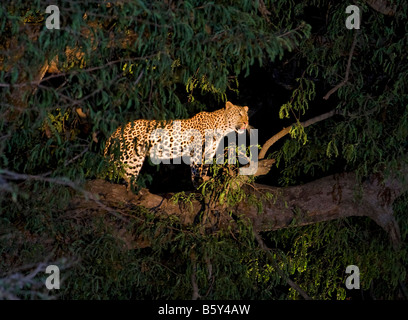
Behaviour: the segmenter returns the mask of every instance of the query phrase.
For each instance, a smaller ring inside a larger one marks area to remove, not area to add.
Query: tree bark
[[[392,203],[406,189],[398,179],[388,179],[380,183],[378,179],[371,181],[367,180],[357,189],[355,173],[344,173],[344,174],[326,177],[301,185],[283,188],[258,184],[243,186],[249,192],[259,197],[268,193],[273,194],[272,200],[263,200],[261,210],[245,201],[239,203],[232,208],[227,209],[234,211],[235,216],[250,219],[256,232],[269,231],[295,226],[302,226],[326,221],[354,216],[369,217],[388,233],[394,247],[398,247],[400,240],[400,233],[398,225],[393,215]],[[123,203],[145,207],[160,214],[177,216],[183,225],[193,224],[197,215],[202,211],[202,203],[193,200],[189,205],[176,204],[170,199],[172,194],[156,195],[143,188],[137,195],[127,191],[125,186],[113,184],[103,180],[92,180],[87,183],[86,190],[98,197],[98,201],[81,197],[75,198],[75,209],[92,206],[94,209],[112,212],[112,204]],[[225,205],[215,204],[210,210],[209,214],[220,214],[227,211]],[[139,244],[136,239],[134,246],[146,246],[145,242]],[[225,214],[227,220],[231,219],[229,215]]]

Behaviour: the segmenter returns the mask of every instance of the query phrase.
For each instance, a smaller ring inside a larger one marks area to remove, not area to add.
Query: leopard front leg
[[[191,177],[193,185],[196,189],[204,182],[209,180],[210,179],[208,175],[207,176],[208,170],[210,165],[204,163],[204,160],[201,156],[199,157],[192,158],[190,166],[191,172]]]
[[[205,179],[203,179],[203,172],[205,171],[206,174],[207,170],[203,170],[203,165],[202,152],[200,152],[202,147],[200,147],[202,146],[197,144],[190,154],[190,160],[191,178],[194,188],[198,189],[199,187]]]
[[[206,174],[208,170],[208,167],[203,165],[204,164],[191,163],[190,165],[191,173],[191,177],[194,188],[198,189],[201,184],[209,179],[210,178],[202,173],[204,173]]]
[[[202,155],[196,154],[192,157],[192,161],[190,166],[191,168],[192,181],[195,188],[198,188],[201,183],[209,180],[211,178],[207,175],[210,166],[212,165],[214,156],[215,155],[222,137],[222,135],[216,133],[215,135],[211,135],[206,138],[205,142],[204,151]],[[201,182],[199,184],[197,180]]]

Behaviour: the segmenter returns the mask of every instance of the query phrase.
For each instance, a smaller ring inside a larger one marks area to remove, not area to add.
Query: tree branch
[[[381,13],[389,16],[393,16],[397,10],[397,6],[392,4],[385,0],[365,0],[367,4],[375,10]]]
[[[199,289],[196,280],[196,273],[197,265],[196,260],[194,255],[193,255],[189,258],[191,258],[192,266],[193,270],[192,271],[191,277],[192,289],[193,289],[192,300],[196,300],[200,298],[201,296],[199,293]]]
[[[291,128],[297,124],[295,123],[294,123],[290,126],[286,127],[266,141],[261,149],[260,153],[259,151],[258,159],[262,159],[265,157],[266,153],[270,147],[280,139],[289,133]],[[324,120],[333,116],[339,112],[335,110],[326,113],[315,117],[306,121],[302,122],[300,122],[300,125],[305,128],[320,121]]]
[[[346,70],[345,76],[342,82],[341,82],[329,91],[323,98],[323,99],[328,100],[330,96],[340,88],[346,84],[349,78],[350,69],[351,65],[351,61],[353,56],[354,51],[357,40],[358,30],[356,30],[354,36],[354,37],[349,54]]]
[[[271,262],[274,268],[282,278],[284,278],[288,285],[298,292],[305,300],[312,300],[310,296],[302,289],[292,280],[284,274],[284,273],[280,268],[278,264],[273,257],[271,253],[269,248],[268,248],[259,234],[255,231],[254,232],[254,236],[258,243],[261,248],[262,249],[266,252],[270,262]]]
[[[269,21],[269,17],[267,17],[271,15],[271,12],[267,10],[266,6],[263,0],[259,0],[259,5],[258,9],[259,11],[266,21]]]
[[[247,194],[251,193],[259,199],[271,199],[264,196],[268,193],[273,195],[273,200],[262,200],[262,211],[250,203],[243,201],[228,209],[250,220],[254,229],[259,232],[266,231],[271,231],[294,226],[301,226],[353,216],[369,217],[388,233],[391,241],[396,248],[400,242],[400,231],[393,215],[392,204],[397,197],[408,189],[398,178],[389,178],[385,180],[365,181],[361,186],[360,200],[356,200],[356,175],[352,173],[346,173],[336,177],[328,176],[306,184],[284,188],[255,184],[250,187],[243,185]],[[171,193],[164,196],[155,195],[143,188],[138,195],[126,191],[125,185],[115,185],[103,180],[93,180],[88,182],[85,188],[88,192],[94,194],[94,198],[100,198],[100,203],[126,203],[154,210],[165,216],[173,215],[178,217],[181,225],[189,225],[194,224],[195,218],[202,209],[202,203],[193,199],[188,207],[175,203],[171,199]],[[75,202],[78,209],[84,206],[89,208],[89,200],[77,198]],[[219,220],[219,226],[230,224],[231,218],[228,214]],[[213,208],[214,212],[225,212],[225,206],[217,204]],[[98,202],[96,210],[108,210],[109,206],[102,207]],[[146,246],[146,241],[139,245],[136,239],[133,244],[136,248],[140,245]],[[398,177],[402,175],[406,176],[406,172],[400,172]]]

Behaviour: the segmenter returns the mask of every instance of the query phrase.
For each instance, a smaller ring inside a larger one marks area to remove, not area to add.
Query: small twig
[[[134,84],[136,86],[139,82],[140,81],[142,76],[143,76],[144,72],[144,70],[142,70],[139,75]]]
[[[193,291],[192,300],[196,300],[200,298],[199,289],[196,280],[196,271],[197,267],[195,255],[193,250],[190,256],[192,264],[192,268],[191,280]]]
[[[277,38],[282,38],[287,36],[292,33],[297,31],[303,28],[304,26],[305,25],[301,24],[299,25],[295,28],[291,30],[289,30],[285,32],[282,34],[277,35]]]
[[[210,292],[211,292],[214,282],[214,277],[212,273],[212,264],[210,258],[206,256],[205,261],[207,265],[208,274],[207,278],[209,283],[209,286],[206,293],[204,297],[207,297]]]
[[[286,280],[287,284],[295,290],[306,300],[312,300],[310,296],[294,282],[279,268],[279,266],[273,257],[271,253],[269,248],[266,245],[259,234],[254,229],[254,236],[262,250],[264,250],[268,255],[270,261],[273,265],[273,266],[280,276]]]
[[[331,95],[348,82],[351,64],[351,62],[356,44],[357,40],[358,30],[356,30],[354,36],[354,37],[349,54],[346,70],[345,76],[343,80],[337,85],[328,92],[323,98],[323,99],[328,100]]]
[[[268,16],[271,15],[271,12],[267,10],[266,6],[263,0],[259,0],[259,5],[258,9],[263,17],[268,21]]]
[[[71,163],[78,159],[79,158],[89,150],[89,146],[87,146],[83,151],[71,159],[70,160],[66,160],[64,163],[64,166],[66,166]]]

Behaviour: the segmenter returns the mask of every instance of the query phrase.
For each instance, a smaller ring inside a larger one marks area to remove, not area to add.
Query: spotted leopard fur
[[[191,175],[193,183],[197,188],[197,179],[201,178],[207,174],[208,166],[204,166],[204,160],[213,158],[220,143],[224,136],[233,131],[244,130],[248,128],[248,107],[237,106],[228,101],[224,108],[211,112],[201,112],[189,119],[164,121],[150,120],[141,119],[130,122],[123,126],[118,127],[108,140],[104,151],[105,157],[110,152],[112,161],[115,161],[113,155],[112,148],[116,148],[119,155],[118,164],[123,164],[125,169],[125,179],[129,188],[132,177],[137,178],[142,167],[145,158],[153,151],[158,160],[171,159],[185,156],[190,159]],[[212,132],[210,139],[205,140],[209,132]],[[196,150],[205,150],[200,152]]]

